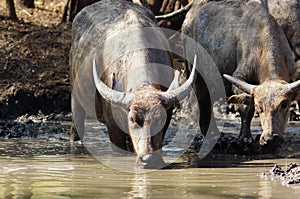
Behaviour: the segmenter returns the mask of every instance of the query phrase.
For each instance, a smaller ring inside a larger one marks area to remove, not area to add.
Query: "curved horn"
[[[300,91],[300,80],[293,82],[288,84],[288,90],[291,92],[295,92]]]
[[[124,92],[117,91],[110,88],[104,83],[101,81],[98,75],[97,70],[95,57],[93,60],[93,76],[94,82],[98,91],[103,98],[109,102],[115,105],[126,107],[128,106],[131,98],[131,94],[127,94]]]
[[[174,74],[174,78],[168,89],[169,90],[173,90],[179,87],[179,81],[178,83],[180,72],[177,70],[175,70]]]
[[[192,88],[192,86],[196,78],[196,63],[197,57],[195,54],[194,59],[193,67],[191,73],[189,77],[184,84],[179,87],[174,89],[172,88],[174,90],[169,89],[165,92],[162,92],[161,96],[163,97],[163,100],[165,104],[168,104],[177,100],[179,100],[179,101],[185,98],[188,94]]]
[[[239,79],[229,75],[225,74],[223,75],[225,79],[226,79],[236,86],[240,89],[249,94],[252,94],[253,93],[253,89],[257,86],[249,84]]]

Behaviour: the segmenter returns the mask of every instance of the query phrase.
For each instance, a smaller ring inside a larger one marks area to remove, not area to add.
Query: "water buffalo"
[[[278,0],[268,0],[266,1],[268,9],[271,15],[275,18],[277,22],[284,32],[295,56],[295,61],[298,61],[300,58],[300,1],[298,0],[284,0],[286,1]]]
[[[117,0],[102,0],[83,9],[75,18],[73,24],[73,42],[70,55],[70,59],[72,82],[72,108],[73,118],[79,138],[83,139],[84,127],[84,122],[86,115],[92,116],[96,115],[98,120],[106,124],[113,150],[119,152],[132,150],[132,146],[137,155],[137,161],[136,166],[140,168],[161,168],[164,164],[162,152],[163,139],[171,118],[172,110],[178,100],[182,100],[191,90],[195,74],[194,72],[184,84],[177,86],[172,67],[172,60],[170,55],[168,42],[162,31],[158,29],[153,15],[148,9],[127,1]],[[76,131],[73,123],[71,135]]]
[[[276,20],[279,25],[284,32],[290,45],[295,57],[294,57],[296,64],[296,71],[294,77],[296,80],[300,80],[300,0],[284,0],[286,1],[278,0],[267,0],[267,6],[270,13]],[[300,109],[300,101],[298,101],[298,106]]]
[[[263,132],[259,142],[261,146],[279,146],[283,141],[282,137],[288,120],[291,101],[297,98],[300,88],[300,81],[292,82],[293,74],[295,70],[293,56],[287,40],[283,32],[278,25],[275,20],[268,12],[265,6],[261,2],[253,0],[226,0],[222,1],[213,1],[202,5],[204,2],[194,3],[187,15],[183,25],[183,33],[193,38],[203,46],[213,58],[221,74],[224,75],[224,84],[226,89],[226,93],[229,97],[227,102],[240,104],[239,109],[241,117],[241,125],[240,138],[252,138],[250,128],[251,120],[254,114],[255,108],[259,113]],[[200,88],[204,86],[196,80],[197,87]],[[188,46],[185,46],[185,50],[188,51]]]

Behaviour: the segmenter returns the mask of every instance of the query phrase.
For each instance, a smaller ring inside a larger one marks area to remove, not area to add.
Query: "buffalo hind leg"
[[[240,104],[238,108],[239,114],[240,112],[241,120],[241,128],[239,138],[242,139],[246,138],[248,139],[252,139],[251,130],[250,131],[251,121],[254,115],[255,109],[253,106],[249,106]]]

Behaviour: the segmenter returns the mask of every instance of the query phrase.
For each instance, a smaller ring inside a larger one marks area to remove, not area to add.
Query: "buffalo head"
[[[227,75],[223,77],[248,94],[234,95],[229,98],[229,102],[240,103],[252,106],[255,106],[256,111],[259,113],[261,122],[262,129],[263,131],[260,138],[260,145],[273,145],[278,146],[282,144],[283,140],[283,134],[287,124],[289,117],[291,102],[295,100],[300,90],[300,80],[292,83],[288,83],[282,80],[277,79],[275,80],[269,80],[259,85],[252,85],[234,77]]]
[[[142,168],[160,168],[164,166],[164,163],[161,150],[163,145],[164,132],[164,128],[167,117],[167,110],[173,106],[175,102],[181,100],[186,97],[192,88],[192,85],[195,79],[196,57],[195,57],[192,73],[185,83],[178,87],[174,88],[174,84],[172,83],[167,91],[163,91],[151,85],[142,85],[134,89],[129,93],[117,91],[110,88],[103,82],[99,79],[101,78],[97,75],[95,58],[93,62],[93,75],[95,84],[98,91],[103,98],[109,102],[125,110],[127,114],[128,132],[133,144],[134,149],[137,155],[137,167]],[[174,77],[173,82],[176,81]]]

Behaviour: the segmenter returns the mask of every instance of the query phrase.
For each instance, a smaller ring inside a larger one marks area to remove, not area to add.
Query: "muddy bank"
[[[6,18],[6,10],[5,1],[0,1],[0,99],[0,118],[4,119],[13,118],[26,114],[33,115],[41,111],[45,114],[65,112],[70,112],[70,88],[68,59],[71,42],[71,24],[68,23],[59,25],[60,18],[66,1],[56,1],[47,2],[36,0],[36,9],[25,8],[16,3],[17,14],[20,21],[11,21]]]
[[[71,114],[55,114],[45,115],[41,113],[35,115],[25,115],[21,116],[14,120],[0,120],[0,138],[9,139],[17,138],[26,139],[34,138],[39,139],[44,139],[49,140],[53,139],[60,140],[69,140],[68,136],[69,134],[69,124],[68,124],[71,120]]]
[[[271,179],[275,178],[279,179],[282,185],[297,184],[299,184],[300,182],[300,167],[295,163],[291,163],[287,166],[286,170],[284,170],[278,165],[274,165],[274,167],[268,172],[263,172],[261,175],[261,177],[267,179]]]
[[[70,111],[70,88],[68,59],[71,35],[69,31],[70,25],[68,24],[49,28],[36,26],[32,24],[26,23],[13,22],[4,20],[0,20],[0,27],[1,32],[0,37],[1,46],[0,51],[1,56],[0,59],[0,74],[0,118],[13,118],[25,114],[37,114],[40,109],[44,114],[57,113],[64,111]]]
[[[0,143],[1,141],[0,153],[1,155],[15,157],[13,156],[29,157],[43,155],[56,155],[69,154],[72,152],[73,155],[80,154],[89,154],[88,152],[82,144],[78,143],[73,146],[73,148],[70,148],[70,143],[69,136],[71,120],[71,114],[53,114],[45,115],[40,112],[36,115],[24,115],[19,117],[14,120],[0,120]]]
[[[245,157],[257,159],[258,158],[300,158],[300,140],[299,138],[300,122],[289,123],[287,131],[284,135],[285,141],[281,148],[269,150],[261,150],[258,143],[259,138],[259,134],[253,136],[254,139],[239,139],[236,132],[239,131],[239,125],[238,121],[232,121],[230,124],[230,130],[232,133],[222,132],[215,146],[207,157],[210,158],[215,159],[232,156],[232,158]],[[8,119],[4,120],[0,120],[0,139],[5,142],[17,141],[15,143],[29,141],[33,139],[47,142],[50,141],[69,145],[69,134],[72,117],[71,113],[65,114],[53,114],[45,115],[41,112],[36,115],[24,115],[19,117],[14,120]],[[185,158],[189,161],[195,156],[195,152],[201,148],[204,138],[202,135],[196,135],[193,141],[184,154]],[[165,138],[165,143],[166,145],[168,140],[172,140],[176,133],[177,126],[175,121],[170,126]],[[62,151],[62,153],[70,152],[67,149]],[[106,134],[106,129],[100,129],[100,131],[104,131]],[[99,140],[99,138],[95,138],[95,140]],[[48,151],[43,149],[46,153]]]

